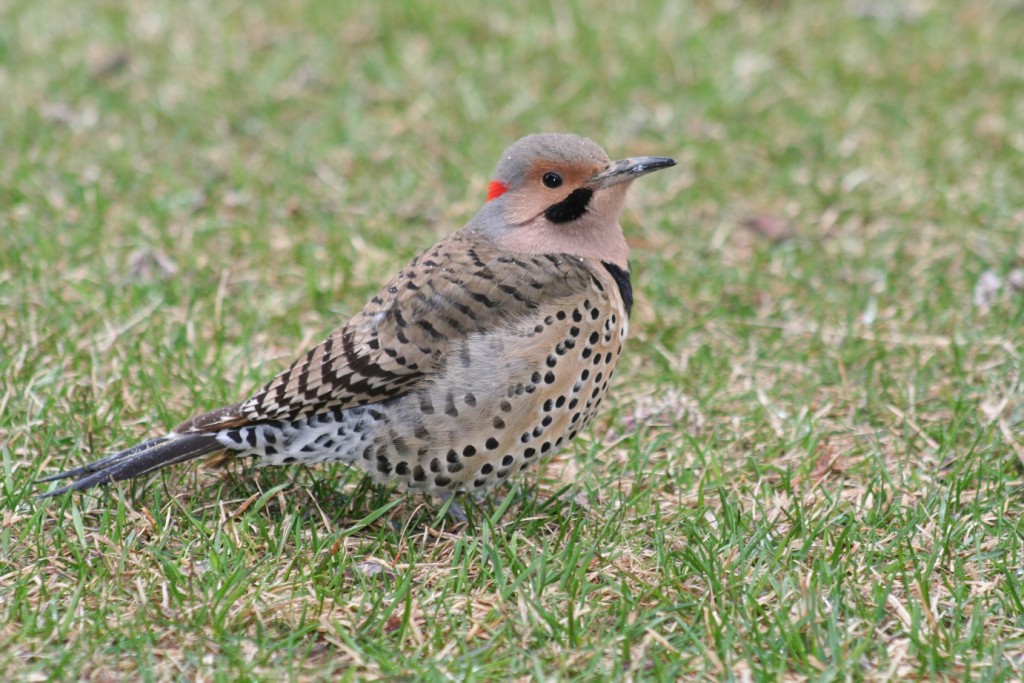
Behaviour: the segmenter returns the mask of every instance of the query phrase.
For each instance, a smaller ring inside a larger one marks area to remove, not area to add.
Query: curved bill
[[[632,180],[649,173],[676,165],[676,160],[667,157],[645,156],[643,157],[633,157],[611,162],[606,169],[593,176],[586,182],[586,186],[596,190],[612,186],[619,183]]]

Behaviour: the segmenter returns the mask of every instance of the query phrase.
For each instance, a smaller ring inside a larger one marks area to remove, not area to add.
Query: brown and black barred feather
[[[568,298],[586,289],[589,280],[578,259],[559,255],[515,256],[493,251],[459,231],[411,261],[406,268],[385,285],[358,314],[243,403],[193,418],[177,428],[179,432],[209,431],[267,420],[294,420],[316,412],[376,403],[403,393],[430,376],[453,342],[469,334],[487,333],[537,308],[538,302]]]
[[[452,344],[471,336],[496,332],[534,313],[541,304],[573,299],[591,285],[592,275],[579,259],[558,255],[508,255],[470,239],[460,231],[414,259],[373,297],[362,311],[247,400],[193,417],[175,428],[171,434],[110,455],[94,463],[42,479],[42,483],[71,477],[75,482],[43,495],[50,496],[107,482],[124,480],[165,466],[225,450],[214,436],[225,430],[239,430],[256,425],[294,421],[319,414],[382,402],[399,396],[432,379],[446,365]]]

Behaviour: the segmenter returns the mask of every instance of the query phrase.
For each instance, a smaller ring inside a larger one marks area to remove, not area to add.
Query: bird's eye
[[[541,179],[545,187],[553,189],[562,185],[563,181],[562,177],[558,173],[552,172],[546,172]]]

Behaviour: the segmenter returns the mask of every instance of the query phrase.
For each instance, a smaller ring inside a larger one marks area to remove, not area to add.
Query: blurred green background
[[[309,678],[520,679],[1020,679],[1024,662],[1020,479],[1024,445],[1024,206],[1024,5],[1016,1],[521,2],[62,2],[0,2],[0,447],[4,468],[0,538],[0,661],[12,677],[33,680]],[[613,156],[668,154],[681,164],[634,187],[623,222],[631,246],[637,302],[610,406],[590,433],[506,498],[482,503],[470,528],[453,534],[415,499],[367,489],[345,470],[208,472],[193,468],[99,495],[34,502],[32,479],[168,428],[194,413],[240,399],[347,318],[408,258],[465,222],[479,208],[498,154],[518,136],[565,130],[592,137]]]

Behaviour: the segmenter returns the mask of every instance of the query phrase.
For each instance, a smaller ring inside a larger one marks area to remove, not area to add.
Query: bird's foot
[[[440,522],[442,515],[446,515],[451,522],[456,525],[464,525],[468,524],[468,517],[464,509],[455,499],[455,494],[448,494],[441,497],[442,506],[438,515],[437,521]]]

